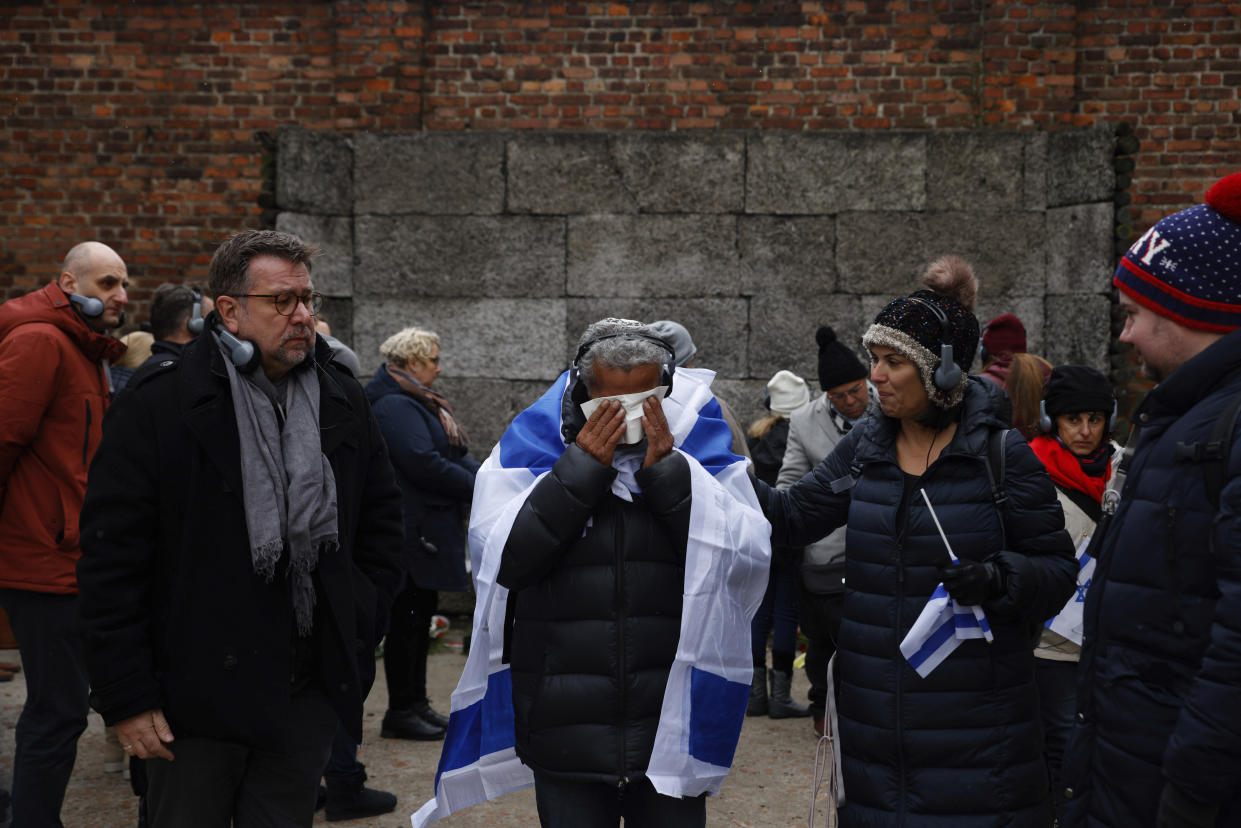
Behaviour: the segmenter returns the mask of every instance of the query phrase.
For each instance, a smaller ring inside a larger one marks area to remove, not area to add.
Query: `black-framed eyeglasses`
[[[227,294],[235,298],[249,297],[254,298],[270,298],[278,314],[289,317],[294,314],[299,303],[305,305],[311,316],[316,316],[322,308],[324,296],[318,292],[310,292],[300,295],[290,291],[276,294],[260,294],[256,293],[238,294]]]
[[[852,387],[841,392],[827,392],[827,396],[832,402],[841,403],[849,399],[859,399],[867,393],[867,389],[863,383],[858,383]]]

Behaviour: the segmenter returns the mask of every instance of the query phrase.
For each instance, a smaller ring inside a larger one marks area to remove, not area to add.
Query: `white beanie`
[[[810,401],[810,395],[808,385],[804,379],[787,370],[781,370],[772,377],[767,384],[767,407],[773,414],[786,416]]]

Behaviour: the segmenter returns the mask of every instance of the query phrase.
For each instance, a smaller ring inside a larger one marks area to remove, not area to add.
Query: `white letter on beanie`
[[[1142,237],[1135,246],[1135,251],[1145,242],[1149,239],[1147,251],[1141,258],[1142,263],[1149,266],[1153,257],[1170,246],[1171,246],[1171,241],[1161,237],[1159,233],[1152,226]]]

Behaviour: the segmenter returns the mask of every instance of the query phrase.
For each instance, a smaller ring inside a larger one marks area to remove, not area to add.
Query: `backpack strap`
[[[1008,548],[1006,533],[1006,504],[1007,498],[1004,486],[1006,473],[1006,464],[1005,447],[1007,436],[1012,429],[995,429],[988,436],[988,450],[985,464],[994,503],[999,514],[1000,518],[1002,548]]]

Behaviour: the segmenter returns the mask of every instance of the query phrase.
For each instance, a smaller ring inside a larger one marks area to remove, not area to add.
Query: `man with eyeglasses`
[[[840,342],[831,328],[824,326],[817,331],[819,381],[824,393],[790,415],[790,425],[785,454],[777,481],[777,488],[789,488],[823,460],[846,433],[875,407],[874,391],[868,381],[868,371],[855,353]],[[822,736],[828,691],[827,666],[833,654],[840,625],[844,590],[845,527],[841,527],[805,549],[799,581],[799,624],[808,641],[805,668],[811,687],[808,695],[815,730]]]
[[[82,510],[83,554],[78,567],[92,704],[116,730],[124,750],[145,761],[149,785],[144,807],[155,826],[311,825],[320,781],[338,723],[361,742],[362,703],[374,677],[373,653],[398,584],[402,526],[400,497],[380,434],[360,386],[314,335],[314,316],[323,301],[311,283],[310,266],[316,250],[286,232],[244,231],[223,242],[211,261],[208,291],[217,303],[203,334],[184,347],[181,357],[141,371],[110,411]],[[250,360],[240,342],[255,348]]]

